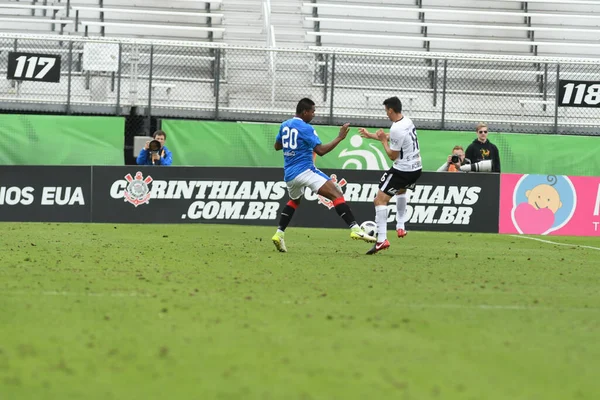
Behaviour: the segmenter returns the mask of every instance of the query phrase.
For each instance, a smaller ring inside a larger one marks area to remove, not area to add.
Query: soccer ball
[[[377,233],[377,226],[375,222],[371,221],[364,221],[360,226],[363,231],[368,235],[371,236],[375,236]]]

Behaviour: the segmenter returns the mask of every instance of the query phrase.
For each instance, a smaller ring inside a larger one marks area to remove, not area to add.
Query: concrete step
[[[262,12],[262,0],[227,0],[222,3],[221,10],[224,11],[245,11]]]
[[[302,7],[301,2],[299,3],[294,1],[276,2],[271,1],[271,9],[273,14],[279,14],[277,13],[288,14],[300,14]]]

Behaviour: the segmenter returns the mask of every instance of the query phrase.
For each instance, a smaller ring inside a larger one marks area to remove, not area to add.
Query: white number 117
[[[27,63],[27,68],[24,78],[34,78],[35,69],[38,65],[44,67],[35,77],[35,79],[43,79],[55,64],[56,60],[55,58],[45,57],[31,57],[21,56],[16,59],[17,60],[17,64],[14,76],[16,78],[23,78],[23,72]]]

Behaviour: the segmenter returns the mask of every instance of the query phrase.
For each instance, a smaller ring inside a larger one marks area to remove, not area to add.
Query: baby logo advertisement
[[[576,203],[576,192],[569,178],[565,176],[524,175],[516,185],[513,194],[513,206],[511,214],[512,222],[519,233],[545,235],[566,225],[573,215]]]
[[[536,235],[565,235],[588,236],[598,235],[598,222],[594,222],[599,216],[595,214],[594,207],[596,196],[597,178],[587,177],[572,177],[557,175],[525,175],[503,174],[501,180],[500,233],[514,233]]]

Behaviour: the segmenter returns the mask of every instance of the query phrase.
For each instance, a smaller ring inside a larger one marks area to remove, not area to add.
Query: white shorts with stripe
[[[316,194],[321,187],[331,178],[324,173],[317,169],[313,171],[310,169],[303,172],[290,181],[286,182],[289,195],[291,199],[295,200],[303,196],[305,188],[308,187]]]

